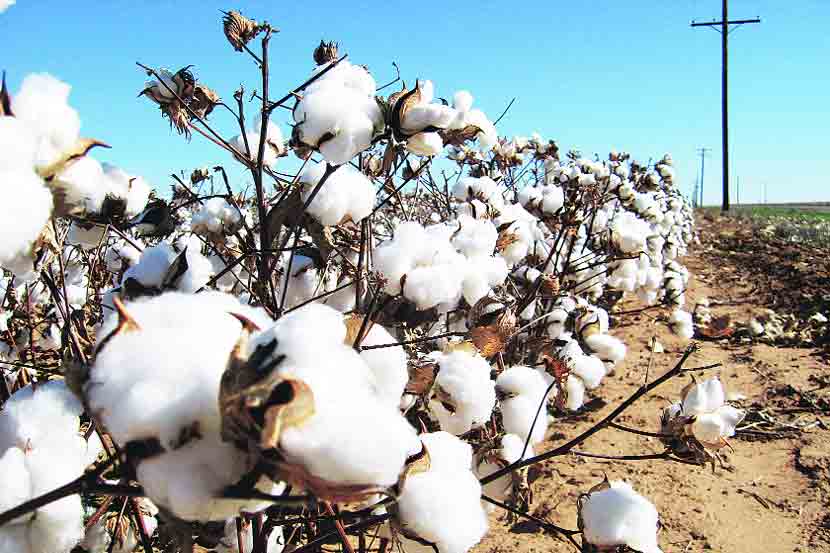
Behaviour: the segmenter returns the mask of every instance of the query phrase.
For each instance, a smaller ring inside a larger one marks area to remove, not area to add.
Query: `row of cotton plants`
[[[48,75],[29,75],[14,95],[3,87],[0,117],[0,249],[0,365],[3,369],[0,438],[0,550],[24,553],[174,551],[197,544],[209,550],[255,553],[310,548],[333,538],[352,551],[349,535],[372,535],[405,551],[467,552],[487,534],[493,508],[528,517],[532,495],[526,467],[545,458],[569,453],[546,446],[549,426],[566,433],[570,414],[579,410],[626,357],[627,345],[612,333],[624,305],[664,311],[668,328],[688,340],[695,333],[691,315],[683,309],[689,272],[680,262],[694,236],[692,211],[676,186],[671,156],[642,165],[623,152],[589,158],[540,137],[499,137],[494,123],[463,89],[442,100],[435,82],[418,78],[410,88],[398,81],[379,87],[369,69],[340,57],[334,43],[319,44],[310,76],[281,100],[258,96],[249,105],[238,91],[238,111],[225,122],[212,110],[222,100],[190,71],[147,70],[152,77],[141,91],[181,135],[207,138],[224,151],[217,162],[239,164],[251,174],[248,182],[230,182],[221,164],[177,178],[169,192],[89,155],[101,141],[81,138],[79,114],[68,104],[70,86]],[[658,551],[658,510],[627,483],[613,480],[584,492],[572,530],[550,526],[574,544],[603,551],[625,546],[644,553]],[[721,383],[715,378],[691,385],[655,424],[670,458],[695,465],[714,461],[744,414],[726,403]],[[232,11],[222,20],[227,41],[266,70],[253,45],[267,53],[273,29]]]

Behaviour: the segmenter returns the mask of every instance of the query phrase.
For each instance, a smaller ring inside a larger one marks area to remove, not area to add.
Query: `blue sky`
[[[282,30],[272,41],[272,88],[283,92],[306,79],[312,67],[311,52],[320,39],[337,40],[352,62],[368,65],[380,84],[394,78],[393,60],[409,83],[420,77],[434,80],[437,95],[449,97],[460,88],[471,90],[479,106],[495,119],[514,96],[518,99],[498,128],[501,136],[536,132],[558,141],[563,150],[578,146],[585,154],[606,154],[611,147],[628,151],[643,162],[671,151],[683,186],[690,191],[698,172],[697,147],[713,149],[706,161],[706,203],[720,202],[720,35],[706,28],[690,29],[689,20],[720,17],[718,0],[463,2],[326,2],[220,2],[19,0],[0,17],[4,54],[2,63],[13,93],[27,72],[48,72],[73,85],[70,102],[81,113],[83,134],[107,141],[114,149],[96,155],[146,177],[157,187],[168,187],[168,173],[216,163],[233,164],[222,152],[196,135],[190,143],[169,130],[149,101],[135,98],[145,79],[134,63],[175,68],[192,63],[199,78],[229,100],[240,82],[250,90],[256,87],[257,68],[223,40],[219,9],[238,9],[251,17],[267,20]],[[828,108],[830,43],[830,1],[731,0],[730,18],[762,17],[762,24],[741,27],[730,35],[730,70],[732,174],[741,179],[741,201],[760,201],[765,182],[769,201],[830,201],[827,153],[830,148],[830,112]],[[229,136],[237,132],[228,117],[214,117],[215,126]],[[286,134],[290,114],[284,110],[276,115]],[[243,185],[244,173],[235,167],[231,173]]]

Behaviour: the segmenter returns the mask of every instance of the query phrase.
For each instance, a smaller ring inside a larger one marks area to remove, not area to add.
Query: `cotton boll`
[[[342,166],[330,175],[317,192],[308,208],[308,212],[323,225],[328,226],[337,225],[347,218],[357,223],[370,214],[374,206],[376,194],[375,189],[370,180],[362,173],[350,166]],[[300,177],[303,201],[307,202],[311,196],[325,172],[325,164],[317,164],[308,166]]]
[[[207,200],[192,217],[191,222],[191,227],[194,232],[200,234],[231,234],[241,226],[242,218],[242,214],[238,208],[228,202],[226,199],[215,197]]]
[[[122,284],[131,278],[136,280],[142,285],[146,287],[160,287],[167,270],[173,262],[177,255],[171,244],[161,241],[158,245],[150,247],[144,249],[140,256],[137,264],[129,268],[124,274],[122,280]]]
[[[585,388],[586,388],[583,380],[572,375],[569,375],[566,382],[567,401],[566,406],[569,410],[576,411],[584,404]]]
[[[480,504],[481,486],[471,471],[430,470],[408,477],[398,498],[398,518],[405,532],[410,532],[427,541],[436,544],[439,553],[465,553],[485,535],[488,527],[487,517]]]
[[[375,387],[379,396],[385,400],[389,400],[394,405],[398,405],[409,378],[407,367],[407,357],[406,352],[402,346],[394,346],[374,349],[365,349],[360,352],[360,356],[373,372],[375,380]],[[376,324],[370,324],[369,329],[361,342],[361,346],[369,346],[393,343],[397,341],[383,326]]]
[[[19,92],[12,97],[11,110],[15,117],[26,123],[38,138],[38,163],[44,166],[72,147],[78,138],[80,129],[80,119],[77,112],[69,106],[67,102],[71,87],[48,74],[27,74],[22,83]]]
[[[472,107],[474,99],[470,92],[465,90],[461,90],[456,92],[453,97],[453,107],[457,110],[461,112],[468,112]]]
[[[128,303],[125,308],[138,326],[113,335],[98,353],[84,390],[88,405],[121,446],[135,440],[157,439],[164,452],[138,464],[138,477],[153,501],[169,509],[182,518],[204,520],[229,517],[241,508],[256,509],[260,503],[214,500],[224,487],[236,483],[247,469],[245,453],[221,441],[219,435],[221,422],[218,403],[219,383],[231,352],[241,334],[241,323],[230,313],[240,313],[264,327],[268,319],[259,311],[240,304],[232,296],[216,293],[191,294],[167,293],[147,300]],[[116,315],[107,318],[98,334],[100,341],[116,328]]]
[[[692,315],[691,313],[677,309],[675,309],[672,313],[669,319],[669,325],[672,332],[677,335],[689,341],[694,335],[694,327]]]
[[[418,156],[432,156],[440,154],[444,147],[443,141],[437,132],[420,132],[406,139],[406,150]]]
[[[585,338],[585,343],[598,357],[604,361],[610,361],[614,363],[618,363],[622,361],[626,354],[626,347],[624,343],[616,337],[606,334],[602,334],[596,333]]]
[[[586,388],[590,390],[598,387],[606,372],[604,364],[601,359],[593,355],[582,355],[580,356],[574,356],[571,360],[571,374],[580,378],[583,382]]]
[[[643,553],[660,553],[661,551],[657,543],[658,515],[656,509],[648,500],[636,493],[628,483],[621,481],[611,481],[609,489],[590,493],[582,504],[580,514],[583,525],[583,534],[587,542],[599,547],[618,546],[625,545]]]
[[[437,398],[430,401],[429,408],[438,420],[442,429],[456,435],[463,434],[471,429],[485,424],[489,418],[495,403],[495,393],[494,382],[490,380],[490,366],[482,357],[461,351],[455,351],[448,354],[439,354],[435,356],[440,368],[435,380],[435,386],[439,391]]]
[[[0,170],[0,184],[9,191],[14,190],[14,194],[5,198],[0,204],[0,265],[10,269],[9,264],[18,258],[26,256],[32,244],[46,225],[52,210],[52,196],[39,177],[30,166],[22,166],[15,169]]]
[[[445,431],[421,434],[420,439],[429,454],[431,470],[462,471],[470,470],[473,460],[472,447],[468,443]]]

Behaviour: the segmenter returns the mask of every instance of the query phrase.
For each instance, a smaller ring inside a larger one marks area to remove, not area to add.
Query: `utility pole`
[[[722,0],[722,20],[705,23],[692,22],[690,27],[709,27],[720,32],[722,44],[722,145],[723,167],[723,192],[722,211],[727,212],[729,208],[729,161],[728,138],[728,35],[730,31],[730,25],[739,26],[752,23],[760,23],[760,18],[728,21],[728,0]]]
[[[711,150],[712,148],[702,147],[697,150],[700,157],[700,184],[698,190],[699,197],[698,200],[698,206],[703,207],[704,174],[705,166],[705,157]]]
[[[737,179],[736,194],[736,205],[740,205],[740,178],[738,175]]]

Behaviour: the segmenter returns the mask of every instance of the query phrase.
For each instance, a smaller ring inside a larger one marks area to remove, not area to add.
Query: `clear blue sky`
[[[394,78],[393,61],[397,62],[405,79],[428,78],[435,82],[437,95],[449,97],[460,88],[470,89],[479,105],[494,119],[515,95],[517,101],[498,128],[501,135],[540,133],[559,142],[564,149],[577,146],[585,153],[606,153],[612,147],[629,151],[642,160],[672,152],[684,187],[691,189],[698,171],[697,147],[713,148],[706,162],[706,203],[720,201],[720,35],[706,28],[690,29],[689,20],[720,17],[718,0],[462,2],[328,2],[217,2],[20,0],[0,16],[4,66],[13,92],[28,72],[49,72],[73,85],[71,102],[81,113],[84,134],[108,141],[114,149],[96,154],[167,188],[171,171],[231,161],[197,135],[188,143],[171,131],[148,100],[136,98],[145,78],[133,62],[173,68],[194,63],[197,76],[228,100],[240,82],[256,87],[256,68],[224,42],[218,9],[238,9],[252,17],[267,20],[282,30],[272,41],[272,87],[283,92],[306,79],[313,65],[311,51],[321,38],[339,41],[354,63],[367,64],[380,84]],[[768,201],[830,201],[827,156],[830,149],[830,112],[828,108],[830,44],[830,1],[731,0],[730,18],[762,17],[762,24],[744,26],[730,35],[731,131],[733,175],[741,177],[742,201],[759,201],[763,182],[768,184]],[[237,132],[228,117],[214,117],[215,124],[229,136]],[[287,133],[288,111],[276,115]]]

